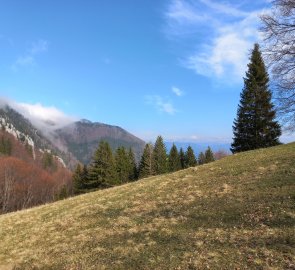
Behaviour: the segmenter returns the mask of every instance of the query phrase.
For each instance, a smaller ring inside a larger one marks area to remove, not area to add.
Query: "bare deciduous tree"
[[[273,7],[271,13],[260,16],[263,24],[261,29],[264,34],[264,47],[263,49],[266,60],[272,73],[275,84],[275,95],[278,107],[278,114],[281,118],[286,128],[291,131],[295,131],[295,0],[273,0]]]

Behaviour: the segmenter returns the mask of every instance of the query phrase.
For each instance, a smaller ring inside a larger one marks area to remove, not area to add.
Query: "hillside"
[[[74,155],[79,161],[85,164],[91,163],[90,162],[94,152],[97,148],[100,141],[103,140],[108,142],[113,150],[114,150],[120,146],[131,147],[135,154],[136,159],[139,160],[142,154],[145,144],[145,142],[136,137],[125,130],[119,127],[105,124],[101,123],[94,123],[90,121],[85,120],[75,122],[56,131],[56,135],[52,143],[58,142],[57,146],[61,145]]]
[[[33,148],[28,137],[24,137],[23,141],[1,128],[0,131],[0,214],[10,212],[27,208],[46,203],[55,201],[62,192],[70,193],[72,189],[72,174],[64,165],[60,158],[46,151],[42,151],[35,147]]]
[[[294,269],[295,265],[295,143],[233,155],[213,163],[169,174],[146,179],[114,188],[83,195],[32,209],[0,216],[0,269],[57,269]]]
[[[20,140],[27,140],[29,144],[33,147],[33,153],[37,149],[49,149],[64,161],[68,168],[74,168],[78,162],[89,164],[94,152],[97,148],[100,141],[103,140],[108,142],[114,151],[121,145],[127,148],[131,147],[135,155],[136,160],[139,161],[145,145],[144,141],[138,138],[122,128],[117,126],[83,120],[64,125],[62,123],[54,122],[49,120],[45,121],[37,120],[31,121],[18,111],[0,98],[0,128],[3,127]]]

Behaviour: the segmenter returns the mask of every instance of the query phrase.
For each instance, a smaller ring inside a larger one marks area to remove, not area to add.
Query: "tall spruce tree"
[[[120,146],[122,147],[118,147],[115,153],[115,165],[118,178],[118,180],[120,184],[125,183],[129,181],[129,157],[124,146]]]
[[[193,150],[191,146],[188,146],[187,150],[185,154],[185,163],[187,168],[189,167],[193,167],[197,165],[197,161]]]
[[[155,143],[153,153],[153,161],[152,159],[153,172],[157,175],[165,173],[168,171],[167,154],[166,148],[162,137],[160,136],[158,136]]]
[[[146,144],[143,152],[139,166],[139,170],[138,175],[139,178],[144,178],[153,175],[152,160],[152,158],[153,148],[151,144]]]
[[[185,159],[185,154],[182,148],[182,146],[179,151],[179,157],[181,166],[181,170],[182,169],[186,168]]]
[[[181,169],[181,164],[179,154],[177,148],[173,142],[173,145],[171,149],[170,150],[168,158],[169,170],[169,172],[173,172],[177,171]]]
[[[89,175],[88,174],[88,170],[87,165],[84,164],[83,167],[81,174],[81,178],[82,186],[83,189],[87,189],[88,187],[88,179]],[[84,190],[83,192],[85,192]]]
[[[89,170],[89,185],[93,188],[103,188],[107,187],[112,186],[118,183],[116,172],[114,159],[113,156],[112,151],[108,142],[101,141],[97,149],[94,154]]]
[[[77,165],[72,177],[73,181],[73,193],[76,194],[80,194],[82,189],[83,189],[83,185],[81,175],[82,177],[82,169],[80,164]]]
[[[129,181],[133,181],[137,180],[138,176],[138,172],[134,153],[131,147],[129,148],[128,157],[128,161]]]
[[[88,170],[86,165],[83,165],[83,169],[79,163],[76,167],[75,171],[74,171],[72,179],[73,179],[73,193],[75,194],[79,194],[87,192],[88,186]]]
[[[207,163],[214,161],[215,159],[214,160],[214,155],[210,147],[208,146],[207,150],[205,152],[205,158],[204,162]]]
[[[238,106],[237,117],[234,121],[233,130],[234,135],[233,142],[231,146],[231,150],[233,153],[277,145],[279,144],[279,137],[281,134],[281,129],[279,123],[275,120],[276,114],[272,101],[272,94],[269,88],[269,78],[258,44],[255,44],[252,53],[244,81],[244,87],[241,94],[240,103]]]

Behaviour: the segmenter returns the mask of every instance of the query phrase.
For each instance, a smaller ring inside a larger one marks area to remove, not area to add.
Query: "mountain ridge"
[[[43,150],[49,149],[62,158],[69,168],[73,168],[78,162],[86,164],[90,163],[93,154],[101,140],[107,141],[111,146],[113,151],[120,146],[131,147],[135,154],[136,159],[138,162],[144,149],[145,142],[124,129],[120,127],[98,122],[92,122],[86,119],[75,121],[61,127],[55,128],[56,124],[59,124],[50,120],[42,121],[42,126],[39,127],[15,109],[9,106],[9,104],[5,104],[0,107],[0,118],[5,120],[5,124],[14,126],[17,133],[21,133],[28,137],[31,144]]]

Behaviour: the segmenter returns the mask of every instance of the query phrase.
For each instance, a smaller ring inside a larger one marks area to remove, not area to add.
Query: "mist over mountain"
[[[39,149],[48,149],[52,151],[62,158],[69,168],[73,168],[78,161],[85,164],[89,164],[94,152],[98,146],[99,142],[103,140],[109,143],[113,150],[120,146],[133,149],[137,162],[139,160],[143,150],[145,142],[120,127],[99,123],[94,123],[88,120],[84,119],[77,121],[76,118],[68,116],[54,107],[45,107],[39,104],[32,105],[23,103],[19,103],[5,99],[0,99],[0,116],[6,124],[11,124],[16,131],[26,135],[33,141],[35,147]]]

